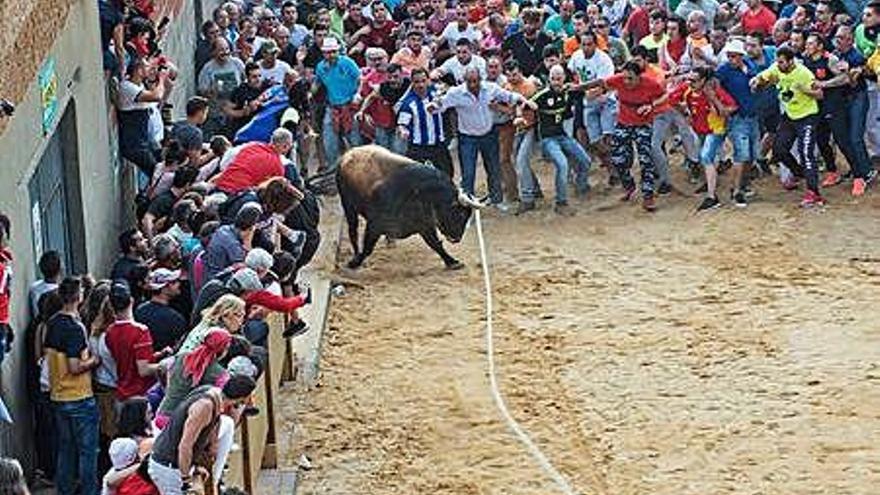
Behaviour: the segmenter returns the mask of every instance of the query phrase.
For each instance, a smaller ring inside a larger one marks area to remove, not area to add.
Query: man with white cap
[[[315,70],[316,81],[324,87],[329,108],[325,112],[322,124],[322,135],[325,153],[328,165],[331,169],[336,167],[340,154],[343,138],[347,141],[349,146],[357,146],[360,142],[354,114],[357,110],[354,105],[360,83],[361,72],[356,63],[350,57],[340,54],[340,43],[333,37],[326,37],[321,47],[324,59],[317,66]]]
[[[108,453],[111,461],[112,466],[102,479],[102,495],[113,495],[124,481],[136,472],[140,464],[138,443],[134,439],[126,437],[121,437],[113,440],[110,445]]]
[[[160,268],[151,272],[148,277],[147,285],[152,294],[151,299],[138,306],[134,314],[134,320],[148,327],[152,338],[154,351],[160,351],[168,347],[174,347],[180,337],[184,335],[188,329],[186,319],[176,310],[169,305],[171,301],[181,293],[181,271]]]
[[[744,43],[739,39],[733,39],[723,48],[727,59],[715,72],[721,87],[736,101],[737,108],[726,120],[726,134],[712,134],[706,139],[723,141],[726,136],[730,139],[733,149],[733,181],[731,194],[734,205],[745,208],[748,191],[744,179],[744,169],[757,160],[760,144],[760,134],[757,117],[755,97],[749,85],[749,81],[757,72],[756,66],[748,59]],[[716,151],[721,147],[719,141]]]

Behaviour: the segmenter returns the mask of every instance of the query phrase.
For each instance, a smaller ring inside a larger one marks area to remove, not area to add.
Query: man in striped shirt
[[[426,108],[427,104],[436,97],[434,88],[429,86],[428,72],[422,68],[415,68],[411,74],[411,89],[405,93],[396,106],[397,114],[397,131],[400,138],[408,144],[407,156],[418,161],[429,161],[436,167],[445,172],[452,178],[453,174],[453,168],[451,158],[445,140],[442,115],[429,112]]]

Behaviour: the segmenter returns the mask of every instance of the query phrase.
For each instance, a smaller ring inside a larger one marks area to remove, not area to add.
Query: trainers
[[[836,185],[840,183],[842,179],[839,173],[835,171],[831,171],[826,173],[821,185],[823,187],[831,187]]]
[[[574,209],[567,203],[563,202],[561,203],[556,203],[554,210],[557,214],[564,216],[573,216],[575,213]]]
[[[756,193],[755,192],[749,185],[745,185],[740,188],[740,191],[744,196],[746,199],[754,197]]]
[[[491,205],[495,208],[494,209],[503,214],[509,213],[511,209],[512,209],[510,204],[506,202],[496,202],[498,203],[494,203]]]
[[[735,206],[742,208],[746,207],[748,203],[747,202],[745,193],[741,190],[735,191],[732,196],[732,199]]]
[[[635,187],[631,187],[633,188],[626,189],[623,196],[621,197],[621,201],[626,202],[631,201],[634,195],[635,195],[636,189]]]
[[[643,198],[642,205],[645,210],[649,212],[654,212],[656,209],[656,205],[655,200],[653,195],[647,195]]]
[[[721,205],[720,201],[715,197],[706,196],[703,200],[698,206],[697,211],[698,212],[719,208]]]
[[[661,195],[666,195],[671,193],[672,189],[671,185],[669,183],[665,182],[660,184],[657,190],[657,193]]]
[[[782,182],[782,187],[786,190],[790,190],[788,191],[794,190],[798,188],[798,180],[792,177],[787,179]]]
[[[865,179],[859,178],[855,178],[853,182],[851,194],[855,197],[859,197],[864,195],[866,188],[866,183]]]
[[[308,331],[308,325],[302,319],[298,319],[298,320],[290,322],[287,326],[282,335],[285,339],[294,337],[302,334]]]
[[[527,212],[535,209],[535,203],[528,201],[522,201],[519,205],[515,212],[515,215],[521,215]]]
[[[821,206],[825,205],[825,200],[820,194],[815,192],[811,190],[807,190],[805,193],[801,202],[801,206],[804,208],[809,208],[817,206]]]

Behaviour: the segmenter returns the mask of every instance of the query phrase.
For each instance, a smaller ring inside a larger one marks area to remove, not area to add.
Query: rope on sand
[[[492,290],[490,280],[488,262],[481,221],[480,209],[475,209],[475,223],[480,252],[486,298],[486,339],[488,368],[491,390],[495,403],[510,429],[525,446],[528,451],[541,467],[557,485],[561,493],[568,495],[577,495],[577,493],[561,473],[557,470],[510,413],[502,396],[499,389],[495,366],[494,351]]]

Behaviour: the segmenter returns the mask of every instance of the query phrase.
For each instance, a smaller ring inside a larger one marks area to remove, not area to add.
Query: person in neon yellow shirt
[[[807,189],[801,203],[803,207],[821,206],[826,202],[819,191],[818,170],[815,158],[815,130],[819,114],[818,99],[822,98],[822,90],[816,86],[814,76],[810,70],[795,60],[796,56],[793,50],[787,47],[782,47],[777,50],[775,63],[754,77],[750,82],[753,91],[769,84],[775,84],[784,110],[784,115],[779,125],[773,147],[773,155],[775,160],[782,163],[797,175],[806,177]],[[798,143],[798,161],[793,157],[790,151],[796,139]]]

